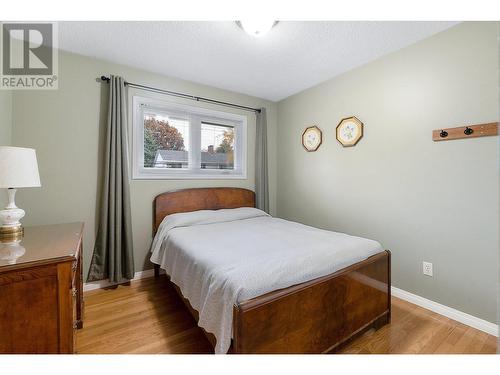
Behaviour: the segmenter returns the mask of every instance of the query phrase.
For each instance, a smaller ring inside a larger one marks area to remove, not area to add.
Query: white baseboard
[[[398,288],[391,286],[391,292],[393,296],[404,300],[459,322],[477,329],[497,337],[499,336],[499,327],[498,325],[452,308],[427,299]],[[111,283],[106,280],[84,283],[84,291],[88,291],[105,288],[111,286],[116,285],[121,283]],[[132,281],[152,277],[154,276],[154,269],[136,272]],[[160,271],[161,274],[166,273],[162,268]]]
[[[121,284],[122,283],[111,283],[107,280],[101,280],[99,281],[85,283],[83,288],[84,292],[108,287]],[[154,276],[154,269],[148,269],[150,270],[141,271],[134,273],[134,277],[131,281],[139,280],[140,279],[149,278]],[[160,269],[160,274],[164,274],[166,272],[162,269]]]
[[[429,310],[464,324],[482,331],[497,337],[499,336],[499,327],[498,325],[463,312],[441,304],[392,286],[391,288],[391,292],[393,296],[404,300]]]

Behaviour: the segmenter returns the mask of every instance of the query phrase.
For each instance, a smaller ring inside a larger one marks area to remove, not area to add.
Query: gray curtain
[[[255,162],[256,207],[266,212],[269,212],[269,198],[268,175],[268,162],[267,139],[267,122],[266,109],[261,107],[261,112],[256,112],[256,139]]]
[[[110,92],[109,99],[108,115],[105,139],[101,199],[98,220],[98,230],[87,281],[101,280],[108,278],[110,282],[119,282],[125,279],[132,279],[134,275],[134,268],[130,202],[129,179],[128,170],[126,93],[123,77],[111,76],[109,83]]]

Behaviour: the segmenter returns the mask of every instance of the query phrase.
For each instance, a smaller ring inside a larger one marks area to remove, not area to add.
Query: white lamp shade
[[[33,187],[37,187],[41,186],[38,169],[36,154],[35,149],[15,147],[0,146],[0,188],[12,188]]]

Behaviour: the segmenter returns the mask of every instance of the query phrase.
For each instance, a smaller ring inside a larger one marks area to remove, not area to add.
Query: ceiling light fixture
[[[246,21],[236,21],[239,27],[240,27],[248,34],[256,37],[260,37],[264,35],[274,27],[278,22],[273,20],[248,20]]]

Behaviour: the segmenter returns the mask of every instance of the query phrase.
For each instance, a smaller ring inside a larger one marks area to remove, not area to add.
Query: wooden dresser
[[[26,227],[24,236],[20,242],[8,242],[0,239],[0,353],[75,353],[75,329],[83,327],[82,241],[83,223],[64,224]]]

